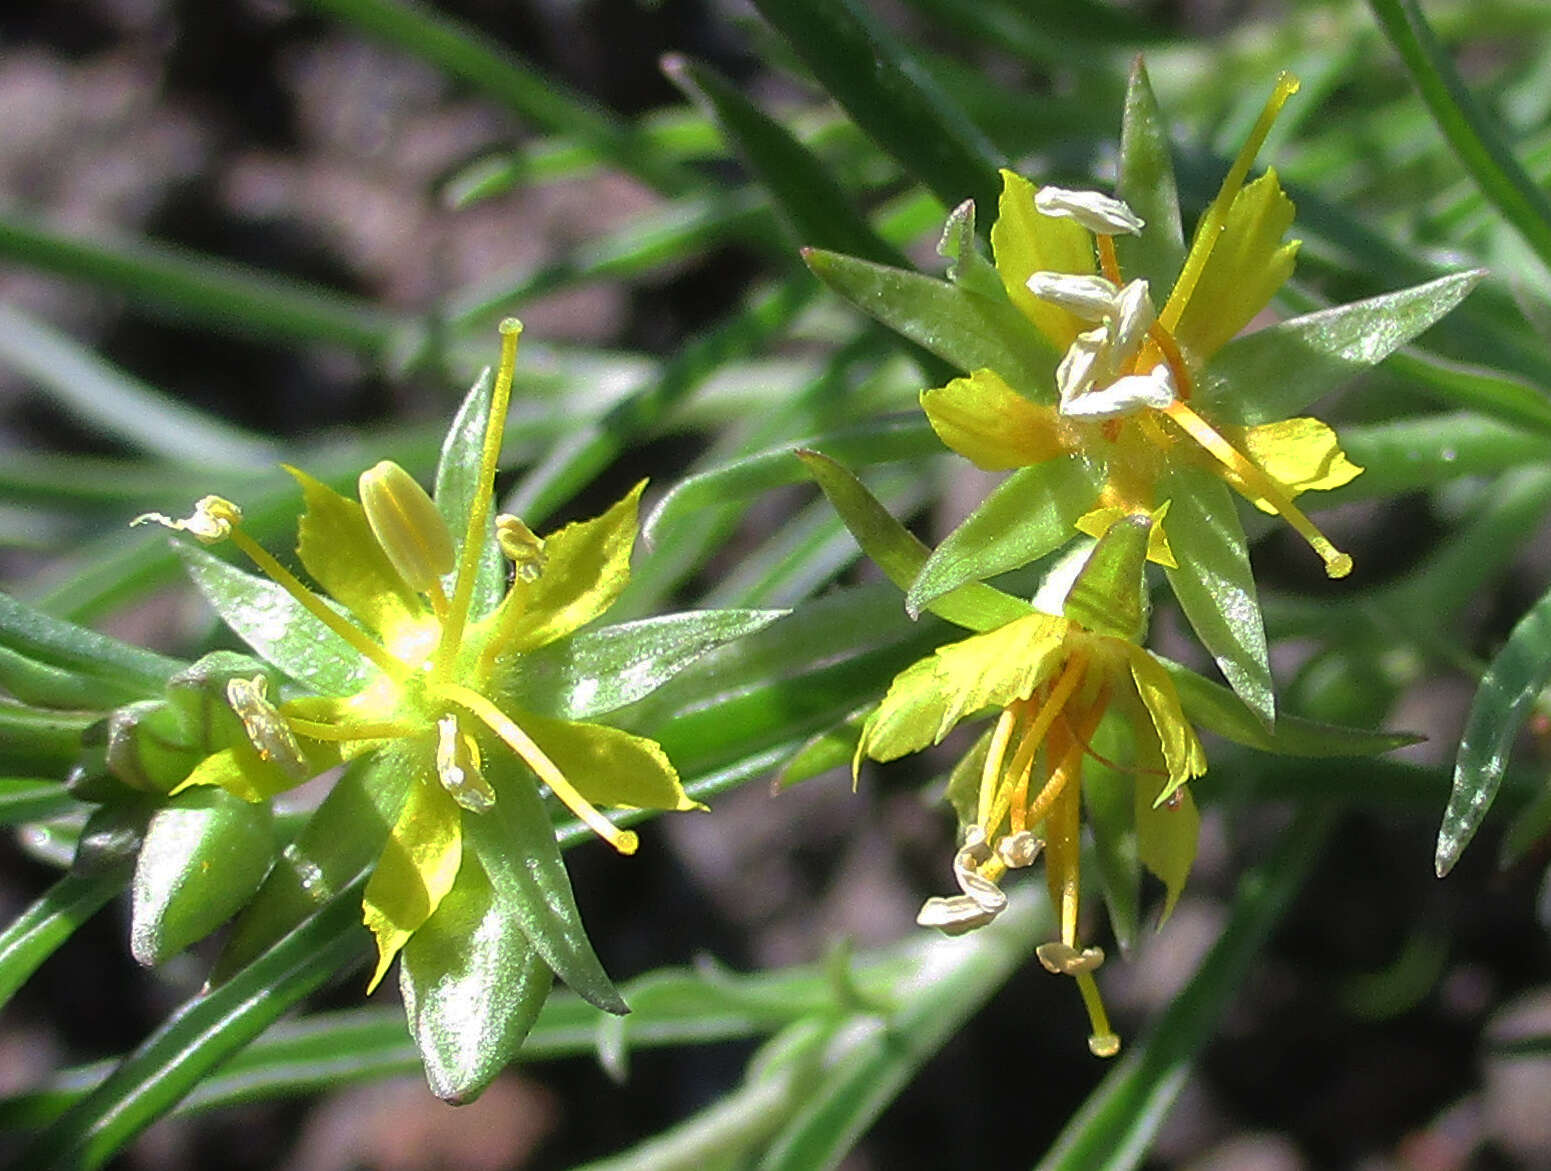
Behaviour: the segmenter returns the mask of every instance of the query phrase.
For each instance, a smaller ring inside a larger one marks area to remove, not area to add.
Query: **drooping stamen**
[[[446,680],[467,622],[487,523],[493,503],[493,487],[508,410],[522,324],[513,317],[500,322],[501,354],[481,455],[481,460],[458,564],[453,596],[437,647],[433,664],[433,679]]]
[[[363,632],[329,607],[260,545],[234,524],[228,535],[230,540],[266,574],[322,623],[392,678],[403,680],[411,673],[409,667],[371,639]]]
[[[638,846],[638,834],[615,826],[572,785],[539,746],[509,717],[482,695],[458,684],[440,683],[433,688],[433,693],[465,708],[477,717],[510,747],[579,819],[622,854],[633,854]]]
[[[1295,529],[1324,561],[1327,576],[1340,579],[1350,573],[1353,565],[1352,558],[1335,547],[1293,502],[1289,493],[1262,469],[1237,450],[1202,418],[1182,402],[1176,401],[1162,411],[1204,449],[1235,475],[1245,488],[1265,501]]]
[[[1003,710],[994,729],[982,772],[977,811],[977,825],[987,827],[993,804],[1004,758],[1016,723],[1029,704],[1027,700],[1016,700]]]
[[[1112,1029],[1095,980],[1089,971],[1076,974],[1076,981],[1090,1019],[1091,1034],[1088,1041],[1090,1051],[1095,1057],[1108,1058],[1115,1056],[1122,1046],[1118,1036]]]
[[[1081,682],[1087,663],[1085,654],[1074,653],[1045,700],[1040,710],[1023,735],[1011,762],[1001,775],[997,793],[988,816],[979,819],[987,833],[992,833],[1010,811],[1013,794],[1021,777],[1025,777],[1031,770],[1035,751],[1046,736],[1056,717]],[[1025,815],[1025,825],[1034,826],[1043,813],[1037,816]],[[1045,789],[1057,783],[1054,776]]]
[[[1284,71],[1279,74],[1272,93],[1245,143],[1224,179],[1217,195],[1201,219],[1189,254],[1167,302],[1159,316],[1166,330],[1173,332],[1226,223],[1228,212],[1274,121],[1290,96],[1298,91],[1300,83],[1294,75]]]
[[[1069,947],[1076,948],[1080,889],[1080,784],[1078,776],[1082,758],[1080,746],[1062,744],[1061,773],[1065,782],[1056,794],[1044,819],[1046,843],[1046,879],[1052,901],[1058,909],[1061,941]],[[1056,741],[1066,739],[1058,733],[1051,737],[1050,751],[1057,750]]]

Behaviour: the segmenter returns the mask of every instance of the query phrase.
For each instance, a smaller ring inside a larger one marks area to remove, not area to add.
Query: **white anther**
[[[1029,866],[1036,860],[1044,844],[1042,840],[1029,831],[1023,831],[1003,837],[997,844],[996,852],[1002,863],[1010,869],[1016,869]]]
[[[1102,949],[1094,946],[1080,950],[1062,942],[1047,942],[1036,947],[1036,955],[1040,963],[1049,971],[1055,974],[1072,975],[1093,971],[1100,967],[1105,957]]]
[[[1123,202],[1097,192],[1073,190],[1047,186],[1038,190],[1035,195],[1035,207],[1041,214],[1058,218],[1071,218],[1095,234],[1104,235],[1138,234],[1146,223]]]
[[[927,899],[918,913],[917,922],[920,926],[934,928],[949,936],[958,936],[992,922],[1000,912],[984,908],[973,898],[967,895],[949,897],[934,897]]]
[[[250,680],[238,677],[227,680],[226,691],[228,702],[241,721],[248,739],[262,760],[276,764],[293,777],[304,778],[308,771],[305,757],[292,731],[278,710],[267,698],[267,679],[259,674]]]
[[[954,862],[955,877],[964,895],[972,899],[990,914],[999,914],[1007,904],[1007,897],[1000,887],[979,873],[973,858],[967,850],[961,850],[956,856]]]
[[[1059,410],[1064,417],[1089,421],[1097,421],[1123,417],[1143,408],[1164,409],[1177,400],[1177,393],[1172,374],[1167,365],[1160,362],[1149,374],[1124,376],[1104,386],[1061,399]]]
[[[1043,271],[1032,273],[1026,282],[1027,288],[1036,298],[1058,306],[1086,321],[1099,322],[1117,313],[1116,300],[1121,291],[1115,284],[1102,276]]]
[[[1081,333],[1072,342],[1057,369],[1056,380],[1059,397],[1062,405],[1084,392],[1092,385],[1101,368],[1101,360],[1109,348],[1108,331],[1104,325]]]
[[[234,526],[241,522],[242,514],[239,506],[219,496],[209,495],[197,501],[192,516],[182,519],[176,519],[156,511],[139,515],[130,522],[132,527],[147,523],[154,523],[170,529],[187,532],[202,543],[211,544],[227,539]]]
[[[1148,332],[1156,320],[1156,314],[1150,299],[1148,281],[1139,279],[1130,282],[1120,289],[1114,303],[1115,311],[1110,327],[1110,344],[1115,369],[1125,368],[1133,360]]]

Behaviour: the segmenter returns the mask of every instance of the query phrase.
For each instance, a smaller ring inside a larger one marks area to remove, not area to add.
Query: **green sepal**
[[[531,774],[507,753],[487,757],[486,778],[497,793],[496,805],[488,814],[467,818],[465,846],[478,859],[490,881],[535,949],[562,980],[579,996],[606,1012],[621,1014],[629,1010],[604,970],[588,938],[554,834],[552,821]]]
[[[209,934],[235,913],[257,891],[274,860],[277,847],[272,815],[267,805],[251,804],[219,789],[190,790],[173,798],[151,818],[138,854],[131,889],[130,950],[137,962],[153,967]]]
[[[1139,55],[1132,62],[1123,112],[1121,142],[1115,194],[1146,222],[1140,235],[1120,235],[1114,239],[1122,271],[1129,276],[1147,278],[1154,303],[1161,304],[1177,278],[1184,261],[1185,249],[1174,173],[1166,124],[1151,86],[1143,60]]]
[[[1270,727],[1235,693],[1177,663],[1156,655],[1152,656],[1167,670],[1186,715],[1194,726],[1244,746],[1280,755],[1314,758],[1356,757],[1379,754],[1422,741],[1425,737],[1414,734],[1358,729],[1284,714]]]
[[[483,443],[493,403],[493,381],[490,369],[486,368],[481,373],[465,397],[444,439],[434,482],[434,499],[457,545],[461,548],[478,489]],[[495,539],[494,512],[492,508],[483,535],[470,610],[470,619],[477,620],[494,609],[500,600],[506,584],[505,563]],[[449,581],[448,593],[453,592]]]
[[[519,656],[501,658],[491,685],[502,702],[529,712],[564,719],[582,719],[610,712],[644,697],[713,648],[761,629],[790,612],[785,610],[727,610],[676,613],[585,631]]]
[[[1487,273],[1478,269],[1447,276],[1413,287],[1301,316],[1241,336],[1227,343],[1209,362],[1196,385],[1194,403],[1221,421],[1250,425],[1272,422],[1294,416],[1356,374],[1380,362],[1420,334],[1457,306]]]
[[[1012,471],[930,554],[907,592],[906,607],[913,618],[941,597],[967,583],[978,582],[1019,567],[1058,549],[1076,536],[1075,521],[1092,508],[1097,491],[1094,472],[1082,458],[1074,455]]]
[[[361,691],[373,672],[369,664],[358,652],[316,618],[279,585],[236,568],[191,543],[177,542],[173,546],[196,586],[220,616],[258,655],[297,681],[322,694],[343,695]]]
[[[412,771],[413,755],[396,744],[348,766],[295,839],[283,851],[259,891],[237,921],[210,977],[212,984],[221,983],[252,961],[361,875],[380,854],[403,803],[409,784],[416,780]]]
[[[1092,835],[1095,867],[1113,932],[1122,955],[1129,953],[1138,935],[1140,924],[1140,861],[1138,857],[1136,830],[1136,777],[1108,766],[1102,761],[1091,757],[1083,761],[1082,797],[1086,820]],[[1133,760],[1135,749],[1129,720],[1106,717],[1095,730],[1091,743],[1095,753],[1117,763]],[[1146,717],[1142,712],[1134,713],[1145,721]]]
[[[980,368],[992,368],[1014,387],[1039,402],[1052,400],[1053,378],[1059,355],[1039,331],[1004,298],[992,299],[942,280],[815,248],[802,252],[808,267],[829,287],[864,312],[968,374]]]
[[[1110,635],[1132,642],[1140,642],[1146,633],[1148,612],[1145,572],[1152,521],[1148,516],[1130,515],[1114,523],[1097,542],[1073,582],[1063,606],[1063,615],[1094,633]]]
[[[1450,796],[1440,825],[1434,862],[1440,878],[1450,871],[1479,828],[1495,798],[1513,745],[1551,677],[1551,593],[1547,593],[1520,619],[1482,677],[1468,714],[1456,759]]]
[[[1162,761],[1157,753],[1143,750],[1139,761],[1146,771],[1139,771],[1136,776],[1134,810],[1138,858],[1141,863],[1165,885],[1165,899],[1159,921],[1159,927],[1170,917],[1184,888],[1196,855],[1199,835],[1200,819],[1188,787],[1174,788],[1168,803],[1160,801],[1169,789],[1170,779],[1156,774]]]
[[[1197,468],[1182,467],[1173,469],[1158,490],[1158,496],[1172,501],[1166,530],[1180,563],[1177,569],[1165,569],[1171,588],[1190,624],[1235,691],[1268,727],[1275,721],[1275,703],[1264,627],[1245,537],[1231,493],[1218,478]]]
[[[795,454],[802,460],[862,549],[902,591],[908,591],[929,557],[928,548],[904,528],[849,470],[820,453],[800,450]],[[983,583],[963,585],[927,604],[926,609],[949,621],[976,631],[986,631],[1034,612],[1030,604]]]
[[[182,715],[164,699],[123,705],[109,714],[101,729],[105,734],[104,760],[107,771],[126,786],[143,792],[166,793],[176,786],[200,760],[199,737],[186,728]]]
[[[516,1054],[531,1029],[554,981],[550,967],[531,945],[519,924],[521,908],[506,901],[493,887],[476,858],[465,854],[453,887],[401,950],[399,980],[409,1030],[419,1051],[432,1093],[457,1105],[473,1101]]]
[[[965,291],[1006,303],[1006,295],[1001,279],[994,266],[982,251],[976,232],[976,208],[973,200],[965,200],[950,212],[937,248],[938,254],[949,261],[946,272],[949,281]]]
[[[789,788],[835,769],[848,765],[854,757],[866,718],[872,704],[847,714],[845,719],[813,735],[792,755],[776,774],[773,788],[779,790]]]

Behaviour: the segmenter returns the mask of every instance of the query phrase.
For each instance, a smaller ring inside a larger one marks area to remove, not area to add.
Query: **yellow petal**
[[[396,571],[372,533],[361,505],[295,468],[286,468],[302,488],[305,509],[299,524],[297,552],[302,563],[315,582],[362,621],[370,631],[386,639],[424,609],[419,600]]]
[[[1206,769],[1205,753],[1181,707],[1177,692],[1165,669],[1144,649],[1127,644],[1133,680],[1154,726],[1168,773],[1168,780],[1155,799],[1155,803],[1164,801],[1188,780],[1203,774]]]
[[[644,479],[604,514],[591,520],[569,524],[544,539],[545,566],[533,580],[519,575],[491,620],[496,623],[501,652],[520,652],[546,645],[586,624],[607,610],[628,583],[630,557],[637,533],[639,502],[645,483]]]
[[[1174,338],[1189,359],[1201,364],[1254,318],[1291,274],[1299,242],[1280,243],[1294,218],[1294,206],[1280,187],[1273,168],[1241,189],[1235,197],[1216,242],[1185,304],[1176,306],[1173,294],[1159,318],[1168,327],[1171,321]]]
[[[1320,420],[1309,417],[1297,417],[1246,429],[1241,437],[1244,452],[1293,496],[1308,490],[1326,490],[1340,487],[1355,478],[1363,469],[1349,460],[1342,451],[1335,432]],[[1276,510],[1265,499],[1243,492],[1263,512],[1274,514]]]
[[[452,886],[461,861],[461,812],[452,798],[433,777],[417,777],[411,781],[406,799],[366,888],[363,900],[363,920],[377,939],[378,963],[366,991],[374,991],[393,959],[414,932],[430,917]]]
[[[704,810],[706,806],[689,798],[683,789],[678,774],[658,742],[604,725],[539,717],[531,714],[520,716],[523,729],[586,799],[599,806],[669,810],[673,811]]]
[[[985,470],[1002,470],[1048,461],[1063,453],[1057,413],[1053,407],[1037,405],[1016,392],[996,372],[986,369],[921,393],[921,404],[935,432],[943,443]]]
[[[1158,799],[1167,783],[1165,779],[1148,773],[1140,773],[1136,787],[1135,811],[1138,860],[1165,884],[1166,893],[1159,926],[1170,916],[1185,885],[1197,851],[1200,818],[1188,789],[1178,790],[1176,801],[1160,806]]]
[[[1060,649],[1071,624],[1062,619],[1036,613],[986,633],[947,645],[899,674],[865,726],[856,756],[888,761],[941,741],[958,721],[987,707],[1001,707],[1015,699],[1026,698],[1058,669],[1065,658]]]
[[[995,264],[1009,298],[1059,350],[1065,351],[1085,324],[1068,311],[1035,298],[1025,284],[1038,271],[1086,274],[1095,272],[1093,240],[1089,232],[1071,219],[1046,216],[1037,212],[1034,202],[1037,186],[1005,168],[998,215],[990,235]]]
[[[1166,501],[1151,513],[1153,524],[1148,535],[1147,560],[1171,569],[1179,567],[1163,528],[1163,521],[1170,503]],[[1079,518],[1073,525],[1077,530],[1096,539],[1103,536],[1115,522],[1128,515],[1132,515],[1134,511],[1118,506],[1096,508]]]

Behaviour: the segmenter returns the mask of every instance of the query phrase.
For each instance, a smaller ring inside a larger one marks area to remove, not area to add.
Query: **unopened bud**
[[[130,522],[132,527],[148,523],[154,523],[173,530],[187,532],[202,543],[211,544],[226,539],[235,525],[240,524],[242,517],[241,509],[234,503],[219,496],[209,495],[197,501],[192,516],[182,519],[175,519],[162,513],[152,512],[139,515]]]
[[[1073,190],[1048,186],[1038,189],[1035,195],[1035,208],[1042,214],[1056,218],[1071,218],[1095,234],[1109,236],[1125,234],[1138,235],[1146,223],[1123,202],[1097,192]]]
[[[361,474],[358,483],[360,499],[369,525],[378,543],[403,580],[413,591],[425,593],[439,587],[441,577],[453,569],[455,560],[452,538],[444,519],[427,493],[403,468],[391,461],[382,461]]]
[[[527,582],[537,581],[548,563],[544,540],[533,533],[521,519],[512,514],[500,514],[495,521],[497,542],[505,556],[513,562],[515,575],[520,580]]]

